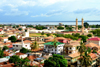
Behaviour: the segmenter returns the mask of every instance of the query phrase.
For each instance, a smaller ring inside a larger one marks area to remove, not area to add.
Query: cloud
[[[10,1],[6,0],[2,0],[4,1],[1,1],[0,5],[1,7],[6,6],[8,6],[12,8],[23,6],[23,7],[28,6],[33,6],[37,3],[33,0],[8,0]]]
[[[48,17],[56,15],[59,15],[67,11],[61,10],[53,10],[51,11],[50,11],[44,14],[31,16],[32,17]]]
[[[5,13],[4,15],[16,16],[21,15],[28,15],[28,11],[20,11],[17,9],[11,9],[11,11]]]
[[[1,12],[4,10],[0,9],[0,13]]]

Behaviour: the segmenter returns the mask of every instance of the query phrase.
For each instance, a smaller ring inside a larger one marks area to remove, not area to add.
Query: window
[[[12,46],[15,47],[15,45]]]
[[[68,61],[70,61],[69,59]]]
[[[53,49],[52,50],[53,52]]]
[[[57,51],[56,48],[55,51]]]
[[[28,46],[26,45],[25,45],[26,47]]]
[[[18,45],[15,46],[18,47]]]
[[[70,54],[73,52],[69,51]]]

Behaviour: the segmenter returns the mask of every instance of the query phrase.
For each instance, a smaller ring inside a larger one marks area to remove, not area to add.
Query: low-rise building
[[[100,45],[100,38],[98,37],[93,37],[95,38],[90,38],[87,40],[87,44],[90,43],[94,43],[98,45],[99,47]]]

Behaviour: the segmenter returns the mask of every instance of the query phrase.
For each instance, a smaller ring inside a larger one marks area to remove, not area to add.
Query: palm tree
[[[86,50],[85,52],[81,57],[79,60],[81,64],[81,65],[86,67],[90,66],[92,62],[92,59]]]
[[[81,41],[80,46],[77,46],[78,52],[80,53],[80,57],[83,53],[84,52],[86,51],[86,46],[85,48],[84,42],[83,44]]]
[[[53,43],[54,49],[55,47],[55,51],[56,53],[57,44],[57,40],[54,40]]]
[[[91,49],[90,48],[86,48],[84,44],[84,43],[81,42],[79,47],[78,45],[77,47],[79,54],[80,52],[80,57],[79,62],[80,60],[81,65],[86,67],[92,64],[91,63],[92,60],[89,54],[91,53]]]
[[[39,46],[36,41],[35,42],[34,41],[30,47],[31,47],[31,50],[38,49],[39,47]]]

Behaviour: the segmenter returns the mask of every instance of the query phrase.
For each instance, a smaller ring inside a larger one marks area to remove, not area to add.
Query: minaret
[[[76,17],[76,32],[78,32],[78,19]]]
[[[84,19],[82,17],[82,33],[84,33]]]

